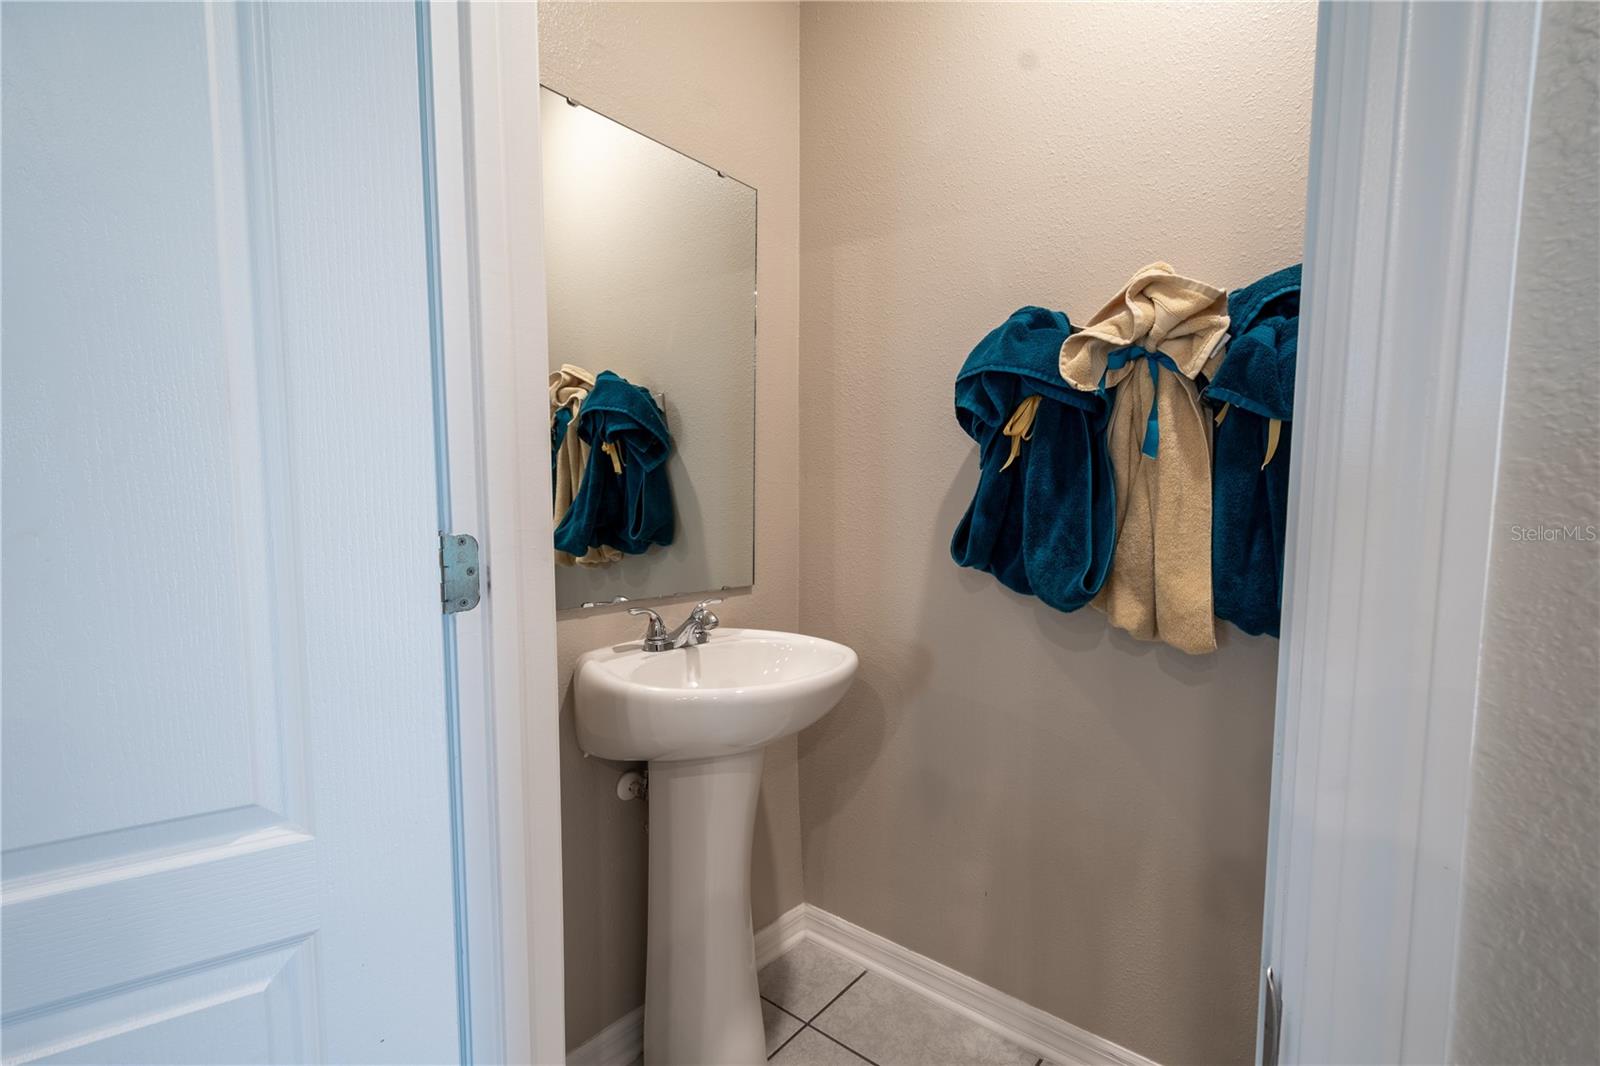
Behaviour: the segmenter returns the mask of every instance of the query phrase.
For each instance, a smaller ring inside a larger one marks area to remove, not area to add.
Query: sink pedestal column
[[[734,755],[683,761],[649,762],[648,956],[643,1059],[647,1066],[726,1064],[760,1066],[765,1060],[765,1042],[757,984],[751,914],[750,873],[756,808],[764,753],[759,749]]]

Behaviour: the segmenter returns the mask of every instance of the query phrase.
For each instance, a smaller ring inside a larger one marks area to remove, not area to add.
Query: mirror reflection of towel
[[[648,392],[608,370],[600,373],[577,415],[576,432],[589,449],[581,483],[568,511],[555,533],[556,548],[578,555],[602,543],[627,554],[642,554],[652,545],[671,545],[676,530],[673,503],[666,463],[672,446],[664,415]]]
[[[1214,651],[1216,644],[1212,607],[1210,422],[1193,379],[1218,352],[1230,327],[1224,290],[1178,275],[1166,263],[1155,263],[1137,272],[1118,295],[1059,347],[1059,374],[1076,389],[1094,393],[1116,387],[1107,436],[1114,475],[1118,533],[1111,572],[1093,604],[1106,612],[1109,622],[1142,640],[1161,640],[1190,654]]]
[[[552,467],[553,521],[558,528],[578,491],[588,459],[588,447],[572,424],[595,382],[594,374],[583,368],[572,364],[563,364],[559,371],[551,373],[549,380],[550,409],[552,433]],[[607,545],[597,545],[578,555],[556,548],[554,557],[559,565],[601,566],[622,559],[622,553]]]
[[[1072,329],[1065,314],[1026,306],[988,334],[971,353],[957,376],[955,391],[956,416],[961,428],[979,444],[980,476],[976,492],[952,539],[951,553],[957,564],[992,573],[1004,586],[1066,612],[1082,607],[1096,595],[1110,565],[1116,526],[1110,465],[1105,446],[1106,404],[1101,397],[1064,387],[1056,367],[1061,342]]]

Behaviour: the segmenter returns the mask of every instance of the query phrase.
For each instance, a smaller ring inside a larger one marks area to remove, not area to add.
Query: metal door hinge
[[[479,545],[475,538],[467,534],[441,533],[440,538],[441,598],[444,614],[457,613],[473,609],[480,601],[480,580]]]
[[[1263,1022],[1261,1066],[1278,1066],[1282,1033],[1283,1003],[1281,986],[1273,968],[1266,967],[1264,986]]]

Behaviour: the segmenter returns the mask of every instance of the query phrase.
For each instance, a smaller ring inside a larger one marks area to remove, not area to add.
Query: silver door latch
[[[441,599],[443,612],[447,614],[472,610],[480,601],[480,579],[479,546],[475,538],[467,534],[441,533],[440,539]]]
[[[1283,1001],[1281,984],[1272,967],[1267,966],[1263,988],[1264,1000],[1262,1012],[1263,1024],[1261,1066],[1278,1066],[1280,1060],[1283,1020]]]

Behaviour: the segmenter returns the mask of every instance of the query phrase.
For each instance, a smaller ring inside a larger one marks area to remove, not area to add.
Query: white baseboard
[[[1058,1066],[1158,1066],[1153,1061],[821,909],[801,903],[755,934],[755,956],[759,969],[803,940],[812,940],[968,1018]],[[641,1055],[643,1007],[626,1015],[567,1056],[569,1066],[626,1066]]]
[[[615,1021],[577,1048],[567,1052],[567,1066],[629,1066],[641,1057],[642,1052],[644,1007],[641,1005]]]
[[[758,970],[786,952],[806,936],[809,930],[808,914],[811,909],[807,904],[801,903],[786,912],[770,924],[755,934],[755,957]]]
[[[801,923],[804,937],[818,942],[970,1019],[1050,1062],[1063,1066],[1158,1066],[1153,1061],[887,939],[828,912],[807,904]]]

